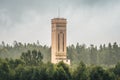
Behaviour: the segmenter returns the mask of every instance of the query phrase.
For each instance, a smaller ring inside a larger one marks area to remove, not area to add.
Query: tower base
[[[59,59],[55,59],[52,63],[56,64],[62,61],[66,64],[70,65],[70,59],[64,58],[66,59],[61,59],[57,58]]]

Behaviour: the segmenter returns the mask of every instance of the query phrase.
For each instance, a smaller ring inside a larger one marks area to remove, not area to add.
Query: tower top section
[[[57,24],[55,23],[62,24],[66,24],[67,22],[65,18],[54,18],[51,20],[52,24]]]

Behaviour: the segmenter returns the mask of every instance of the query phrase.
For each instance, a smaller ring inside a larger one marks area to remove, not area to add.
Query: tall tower
[[[70,65],[70,61],[71,60],[67,59],[67,55],[66,52],[67,54],[66,50],[67,52],[66,47],[66,26],[67,22],[66,19],[62,18],[55,18],[51,20],[51,24],[52,22],[51,26],[52,24],[51,29],[52,27],[51,32],[52,37],[50,38],[52,38],[52,42],[51,55],[51,62],[53,63],[57,63],[61,61],[64,61],[62,62],[66,63]]]

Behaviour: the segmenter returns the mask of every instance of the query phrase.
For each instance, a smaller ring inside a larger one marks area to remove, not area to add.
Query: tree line
[[[104,44],[99,46],[99,47],[92,45],[88,46],[90,47],[86,47],[86,45],[82,44],[84,45],[80,45],[78,42],[76,46],[72,45],[68,46],[67,48],[68,56],[72,61],[73,64],[76,64],[80,62],[78,61],[83,61],[84,63],[89,65],[94,64],[92,65],[97,65],[106,66],[104,65],[108,66],[112,66],[116,64],[120,61],[120,46],[115,42],[112,44],[110,43],[107,45]]]
[[[120,80],[120,63],[117,63],[114,67],[110,68],[104,68],[100,66],[91,65],[87,66],[82,62],[79,62],[79,63],[76,68],[72,68],[72,67],[62,62],[62,61],[57,64],[53,64],[49,62],[45,63],[42,61],[44,57],[41,52],[42,51],[32,50],[33,51],[28,50],[28,51],[22,53],[20,57],[20,59],[11,59],[7,58],[3,59],[0,58],[0,80]]]
[[[82,45],[78,43],[75,45],[71,45],[67,46],[67,56],[71,61],[72,66],[75,67],[77,66],[80,61],[84,62],[87,65],[92,65],[90,64],[103,66],[107,67],[105,66],[113,66],[119,62],[120,60],[119,61],[120,55],[120,45],[115,42],[114,43],[104,44],[102,44],[99,46],[92,45],[92,44],[88,47],[84,44],[82,44]],[[36,43],[24,43],[24,44],[20,42],[14,41],[12,46],[8,44],[7,44],[3,41],[0,45],[0,58],[5,58],[20,59],[20,57],[22,54],[22,52],[27,52],[29,50],[34,50],[41,51],[42,55],[44,56],[43,61],[44,62],[46,63],[47,62],[51,60],[51,48],[50,46],[42,45],[41,45],[38,40]]]

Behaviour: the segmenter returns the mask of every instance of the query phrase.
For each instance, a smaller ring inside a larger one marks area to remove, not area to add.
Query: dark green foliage
[[[57,68],[59,67],[56,68],[53,78],[54,76],[54,80],[69,80],[69,78],[68,78],[66,73],[63,68],[64,67],[61,67]]]
[[[86,64],[90,65],[91,64],[95,65],[108,66],[112,66],[116,64],[116,63],[120,61],[120,46],[118,46],[118,44],[116,42],[112,44],[110,42],[106,47],[105,43],[104,45],[100,45],[100,46],[98,49],[96,46],[92,45],[89,46],[91,47],[87,47],[83,44],[84,45],[79,45],[79,44],[78,42],[76,46],[72,45],[68,46],[67,50],[68,56],[72,61],[73,66],[74,65],[76,64],[77,66],[79,62],[82,61]]]
[[[101,67],[93,67],[91,71],[90,72],[90,80],[116,80],[115,76],[113,72],[108,72],[110,71],[105,70]]]
[[[14,59],[6,59],[8,62],[10,68],[14,69],[18,66],[20,65],[24,65],[24,62],[22,60],[18,59],[12,60]]]
[[[9,73],[8,75],[9,71],[9,67],[7,62],[5,61],[1,62],[3,61],[0,61],[0,80],[8,80],[9,78]]]
[[[71,45],[67,47],[67,51],[68,57],[72,62],[72,66],[80,65],[78,64],[81,60],[82,61],[86,64],[89,65],[91,64],[96,65],[109,66],[114,65],[120,61],[119,59],[120,57],[120,47],[116,42],[112,44],[110,43],[107,45],[104,44],[99,46],[99,48],[94,45],[90,45],[90,47],[86,47],[86,45],[85,44],[81,45],[78,43],[75,45]],[[5,44],[5,42],[3,41],[0,46],[0,58],[6,58],[19,59],[22,53],[24,57],[25,56],[28,56],[31,60],[30,55],[34,54],[33,56],[35,59],[35,56],[37,52],[35,52],[38,51],[40,51],[44,57],[43,60],[43,62],[47,62],[50,61],[51,55],[50,57],[51,53],[51,47],[49,47],[45,45],[43,46],[39,44],[39,41],[36,42],[38,43],[29,44],[31,43],[25,44],[27,43],[23,44],[20,42],[14,41],[13,46],[8,45],[10,44]],[[24,53],[29,53],[26,55],[24,55]],[[36,63],[34,61],[30,63]],[[27,59],[27,60],[24,60],[27,61],[28,60],[30,62],[30,60]],[[37,50],[35,51],[34,50],[35,50]]]
[[[118,79],[119,80],[120,78],[120,63],[117,63],[117,64],[114,69],[115,76],[116,74]]]
[[[70,80],[72,78],[71,75],[70,70],[68,65],[63,62],[59,62],[57,65],[57,70],[55,71],[59,73],[60,70],[63,74],[64,79],[60,79],[63,80]],[[61,75],[62,77],[62,74]],[[60,75],[59,74],[59,76],[60,76]]]
[[[79,43],[78,42],[76,46],[74,45],[68,46],[67,48],[68,58],[70,58],[72,63],[71,66],[68,66],[68,65],[61,62],[57,64],[53,64],[47,61],[50,61],[50,49],[52,48],[45,46],[41,46],[38,41],[37,44],[33,43],[34,44],[23,44],[19,42],[15,41],[14,44],[14,46],[11,46],[2,42],[2,45],[0,45],[0,80],[120,80],[120,63],[118,63],[120,59],[120,48],[116,42],[112,44],[110,42],[106,47],[105,43],[104,45],[100,45],[100,46],[98,49],[96,46],[92,45],[89,47],[84,46],[86,45],[79,45]],[[79,62],[81,61],[83,61],[83,62]],[[105,67],[108,66],[110,67]],[[21,59],[20,57],[21,55]],[[91,65],[92,63],[92,67]],[[115,64],[115,68],[114,66]],[[112,69],[111,67],[112,65]]]
[[[50,47],[49,47],[45,45],[44,46],[40,45],[38,41],[36,42],[38,43],[31,43],[33,44],[29,43],[28,44],[24,43],[24,44],[20,42],[14,41],[12,46],[8,44],[5,44],[5,42],[2,42],[2,44],[0,44],[0,58],[6,58],[19,59],[21,55],[23,52],[27,52],[28,50],[33,51],[33,50],[40,51],[44,57],[43,62],[47,62],[50,61]]]
[[[72,68],[66,64],[62,62],[61,62],[57,64],[51,64],[50,62],[41,64],[40,66],[32,65],[34,66],[29,66],[25,64],[20,60],[2,59],[0,59],[0,80],[118,80],[120,79],[120,75],[119,71],[120,67],[119,65],[120,65],[119,63],[114,67],[110,69],[105,69],[99,66],[88,66],[88,67],[82,62],[80,62],[80,63],[76,69],[75,70],[71,70]],[[11,64],[14,65],[12,64],[16,65],[16,62],[18,62],[17,66],[11,66]]]
[[[32,66],[24,64],[20,59],[18,60],[19,59],[14,60],[10,59],[0,59],[0,80],[119,80],[120,78],[120,63],[116,64],[116,66],[112,68],[108,69],[104,69],[103,67],[97,66],[87,66],[82,62],[80,62],[80,63],[75,70],[71,70],[72,68],[66,64],[62,62],[61,62],[57,64],[53,64],[49,62],[48,63],[44,63],[39,66],[33,65]]]
[[[82,62],[81,61],[79,65],[73,73],[73,80],[88,80],[89,79],[89,75],[85,64]]]
[[[28,50],[27,52],[23,52],[21,56],[21,59],[26,63],[24,64],[31,65],[39,65],[42,61],[43,57],[40,51],[33,50],[33,51]]]

